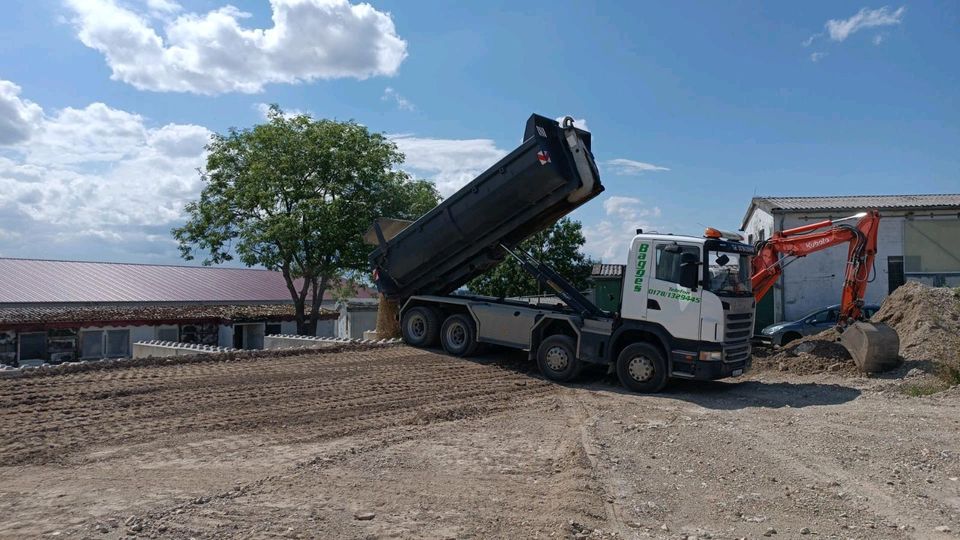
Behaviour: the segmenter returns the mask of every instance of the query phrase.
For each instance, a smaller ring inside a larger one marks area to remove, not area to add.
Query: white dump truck
[[[415,222],[388,239],[377,224],[373,225],[378,244],[370,256],[374,279],[381,293],[399,303],[400,328],[405,342],[418,347],[441,345],[450,355],[467,356],[483,342],[528,351],[546,377],[558,381],[571,381],[589,364],[611,365],[626,388],[643,392],[659,392],[670,378],[712,380],[740,375],[750,368],[755,301],[751,289],[751,258],[755,249],[738,238],[709,228],[702,237],[637,232],[628,249],[619,309],[604,312],[560,275],[517,247],[523,240],[548,227],[603,191],[591,148],[590,133],[576,128],[568,117],[562,123],[535,114],[528,120],[523,144]],[[463,285],[507,258],[514,257],[523,268],[556,293],[556,305],[538,305],[507,299],[457,294]]]

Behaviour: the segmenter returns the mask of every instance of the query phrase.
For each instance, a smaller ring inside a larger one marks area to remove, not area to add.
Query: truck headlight
[[[722,360],[722,351],[699,351],[699,359],[704,361],[715,360]]]

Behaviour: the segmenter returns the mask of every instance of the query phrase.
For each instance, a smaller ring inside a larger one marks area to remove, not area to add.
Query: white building
[[[864,210],[877,209],[881,214],[874,280],[867,288],[866,302],[878,304],[891,292],[907,280],[919,281],[936,286],[960,286],[960,194],[935,195],[836,196],[832,197],[753,197],[740,226],[751,244],[770,237],[772,233],[826,219],[845,217]],[[836,246],[797,260],[786,267],[779,282],[757,306],[757,328],[784,320],[795,320],[816,309],[839,303],[843,281],[847,251],[846,246]]]

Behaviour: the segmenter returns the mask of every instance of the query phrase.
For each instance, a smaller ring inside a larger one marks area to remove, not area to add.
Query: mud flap
[[[860,370],[869,373],[876,373],[890,370],[899,366],[901,362],[899,354],[899,337],[896,331],[887,325],[862,322],[855,322],[845,329],[840,338],[840,342],[849,352]]]

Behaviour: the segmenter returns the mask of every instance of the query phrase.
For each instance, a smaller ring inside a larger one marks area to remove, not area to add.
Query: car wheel
[[[549,379],[560,382],[572,381],[579,375],[583,364],[576,358],[576,344],[573,338],[565,335],[555,335],[546,338],[541,343],[537,351],[537,363],[542,374]]]
[[[624,348],[619,355],[616,368],[619,379],[624,386],[636,392],[655,393],[663,389],[667,382],[667,364],[662,354],[658,348],[648,343],[635,343]]]
[[[798,339],[802,337],[802,335],[798,333],[794,332],[786,332],[781,338],[780,343],[780,347],[785,346],[789,343]]]
[[[401,332],[404,342],[412,346],[419,347],[429,347],[436,344],[439,333],[439,322],[437,314],[432,308],[424,306],[419,306],[407,310],[403,315],[401,321]]]
[[[476,333],[473,322],[468,316],[461,314],[454,314],[447,318],[443,324],[440,333],[440,341],[445,351],[449,354],[461,357],[469,356],[475,352],[478,346],[476,339]]]

